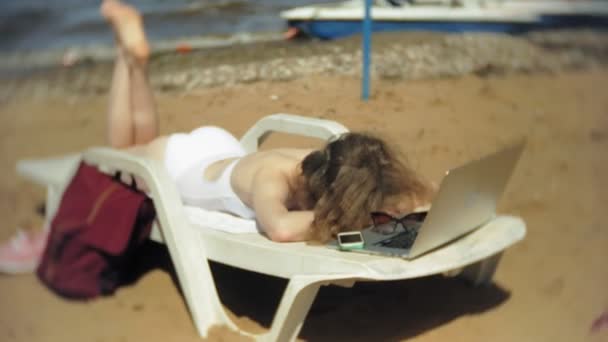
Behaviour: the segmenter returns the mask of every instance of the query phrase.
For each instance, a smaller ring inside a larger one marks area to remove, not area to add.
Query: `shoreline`
[[[24,78],[45,71],[52,71],[62,67],[66,58],[71,58],[74,65],[83,64],[94,64],[111,62],[113,60],[115,47],[107,44],[94,44],[61,48],[54,48],[38,50],[25,50],[9,52],[0,52],[0,79]],[[226,35],[216,35],[184,37],[151,41],[151,48],[153,55],[159,55],[178,52],[184,47],[188,49],[196,50],[270,42],[282,40],[282,34],[277,32],[251,33],[245,32]]]
[[[519,36],[492,34],[447,34],[424,32],[400,32],[374,34],[371,72],[373,79],[400,80],[432,79],[473,74],[481,77],[519,73],[541,73],[590,69],[608,65],[608,32],[588,30],[534,32]],[[361,68],[360,36],[334,41],[295,40],[283,41],[275,38],[262,41],[204,48],[195,46],[180,53],[175,46],[168,45],[154,50],[149,65],[152,84],[157,91],[165,92],[186,91],[201,88],[236,85],[261,81],[288,81],[311,75],[336,75],[359,77]],[[83,59],[71,67],[42,68],[30,74],[0,77],[5,85],[0,88],[0,103],[26,98],[31,99],[62,96],[102,94],[108,92],[112,67],[110,50],[104,50],[105,57]]]

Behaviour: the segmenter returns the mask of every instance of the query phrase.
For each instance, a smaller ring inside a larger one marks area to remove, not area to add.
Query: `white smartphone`
[[[360,231],[352,231],[346,232],[338,233],[337,238],[338,245],[340,250],[345,250],[362,249],[364,246],[364,240],[362,235]]]

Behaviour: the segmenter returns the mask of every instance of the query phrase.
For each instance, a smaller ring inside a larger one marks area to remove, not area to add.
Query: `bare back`
[[[227,168],[235,159],[239,159],[235,165],[230,176],[230,185],[233,191],[244,204],[255,212],[256,218],[261,227],[273,241],[298,241],[305,240],[310,226],[314,217],[311,206],[306,203],[307,194],[297,187],[298,178],[301,174],[300,165],[303,159],[314,150],[310,149],[296,149],[282,148],[252,153],[239,158],[232,158],[219,160],[207,166],[205,170],[200,169],[200,177],[207,181],[214,181],[219,179]],[[164,163],[168,137],[159,137],[147,145],[131,147],[127,149],[132,153],[145,155]]]
[[[296,175],[299,174],[299,165],[306,156],[314,150],[309,149],[275,149],[271,150],[256,152],[248,155],[240,159],[237,163],[233,171],[231,182],[234,191],[244,203],[250,207],[253,207],[253,189],[256,187],[254,183],[260,179],[260,174],[264,179],[264,186],[271,187],[283,183],[289,185],[294,184]],[[225,167],[221,161],[209,167],[206,177],[211,178],[217,177],[216,172],[221,173]],[[290,209],[307,209],[305,208],[299,208],[293,199],[293,194],[288,192],[284,205]],[[220,166],[218,170],[214,170],[215,165]]]
[[[299,173],[299,165],[304,158],[314,150],[312,149],[279,148],[265,151],[260,151],[252,153],[240,158],[233,170],[230,182],[233,190],[242,201],[249,207],[253,207],[253,200],[252,195],[256,176],[262,172],[268,176],[265,182],[267,186],[273,186],[274,182],[281,183],[294,183],[293,177]],[[133,153],[143,153],[148,156],[160,161],[164,161],[167,141],[167,137],[163,136],[158,138],[143,148],[144,150],[140,151],[141,147],[131,147],[129,150]],[[227,167],[235,158],[220,160],[208,166],[206,170],[201,170],[200,177],[208,181],[213,181],[218,179]]]
[[[254,210],[257,222],[270,238],[275,241],[300,241],[308,239],[310,230],[314,217],[312,209],[307,202],[308,194],[297,186],[301,174],[300,163],[312,150],[306,149],[276,149],[249,154],[243,157],[237,162],[232,172],[230,181],[232,189],[245,205]],[[231,160],[223,160],[210,165],[205,176],[208,180],[220,176]]]

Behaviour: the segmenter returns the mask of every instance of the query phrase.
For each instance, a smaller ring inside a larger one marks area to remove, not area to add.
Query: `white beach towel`
[[[210,211],[197,207],[185,206],[186,215],[191,223],[199,227],[209,228],[236,234],[251,233],[259,233],[260,231],[255,220],[241,218],[229,214],[216,211]]]

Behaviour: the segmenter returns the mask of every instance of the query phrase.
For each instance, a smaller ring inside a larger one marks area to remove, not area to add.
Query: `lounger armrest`
[[[110,173],[116,170],[127,173],[132,173],[142,178],[147,173],[153,172],[156,167],[154,161],[148,158],[136,155],[116,149],[105,147],[93,147],[83,152],[82,157],[85,162],[97,166],[102,172]]]
[[[240,141],[245,150],[249,153],[257,151],[258,147],[267,137],[271,132],[279,132],[317,138],[326,140],[333,136],[348,132],[346,127],[334,121],[327,120],[296,115],[279,113],[267,116],[261,119],[244,134]]]
[[[195,229],[191,229],[176,187],[162,163],[158,161],[107,148],[93,148],[86,151],[83,155],[83,161],[97,166],[104,171],[118,170],[131,174],[145,182],[156,209],[157,220],[162,228],[162,238],[169,249],[180,283],[183,292],[201,335],[205,337],[209,326],[224,321],[225,312],[216,309],[221,306],[214,286],[203,291],[200,284],[207,286],[213,283],[213,279],[207,263],[203,261],[207,258],[204,248],[197,242],[201,238]],[[198,265],[198,270],[188,269],[188,265]],[[193,243],[184,243],[188,241]]]
[[[63,188],[65,185],[72,177],[77,168],[81,158],[81,154],[72,154],[64,156],[52,158],[36,159],[29,159],[19,160],[16,165],[16,169],[17,173],[39,185],[59,188]]]

